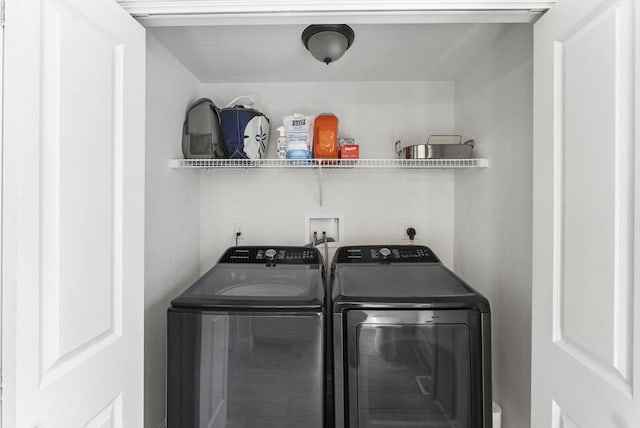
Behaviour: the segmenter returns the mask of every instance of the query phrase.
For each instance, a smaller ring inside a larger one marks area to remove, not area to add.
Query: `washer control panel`
[[[437,257],[428,247],[422,246],[417,246],[377,245],[375,246],[361,246],[343,247],[339,249],[336,257],[338,263],[434,263],[439,263],[440,261]]]
[[[245,263],[268,264],[306,264],[313,265],[321,263],[320,253],[317,249],[306,247],[290,247],[274,246],[272,247],[234,247],[230,248],[225,252],[220,261],[222,263]]]

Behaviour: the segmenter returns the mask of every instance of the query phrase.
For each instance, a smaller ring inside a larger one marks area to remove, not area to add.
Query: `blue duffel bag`
[[[224,108],[220,112],[221,129],[222,141],[229,159],[262,159],[266,154],[268,148],[269,136],[269,121],[268,117],[258,110],[253,108],[254,100],[244,95],[233,100]],[[241,100],[246,100],[247,104],[237,104]]]

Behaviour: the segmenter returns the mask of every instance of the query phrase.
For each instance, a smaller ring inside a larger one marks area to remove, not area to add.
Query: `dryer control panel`
[[[303,247],[290,247],[274,246],[266,247],[230,247],[224,254],[220,260],[220,263],[245,263],[268,264],[303,264],[314,265],[322,263],[319,251],[315,248]]]
[[[440,261],[437,257],[428,247],[422,246],[412,246],[408,245],[404,246],[392,245],[376,245],[374,246],[361,246],[343,247],[339,249],[336,258],[338,263],[439,263]]]

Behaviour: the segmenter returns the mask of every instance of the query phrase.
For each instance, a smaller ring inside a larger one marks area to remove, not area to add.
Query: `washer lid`
[[[378,264],[364,265],[340,265],[336,267],[336,283],[340,285],[338,291],[342,296],[415,299],[450,296],[461,296],[473,294],[472,290],[450,271],[441,264]]]
[[[488,313],[490,309],[488,300],[440,263],[412,263],[359,263],[335,264],[333,274],[333,311],[340,312],[356,308],[380,308],[395,309],[408,308],[473,309]]]
[[[317,265],[288,264],[272,265],[219,263],[208,272],[178,297],[172,301],[172,306],[179,307],[254,309],[276,308],[309,309],[323,307],[324,293],[321,270]]]

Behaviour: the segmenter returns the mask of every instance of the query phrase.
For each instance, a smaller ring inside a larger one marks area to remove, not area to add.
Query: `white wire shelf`
[[[303,168],[312,169],[319,168],[326,169],[355,168],[359,169],[374,168],[431,169],[449,169],[482,168],[488,167],[488,159],[414,159],[410,160],[404,159],[358,159],[328,160],[316,159],[302,160],[280,159],[173,159],[169,161],[170,168],[185,169],[254,168]]]

